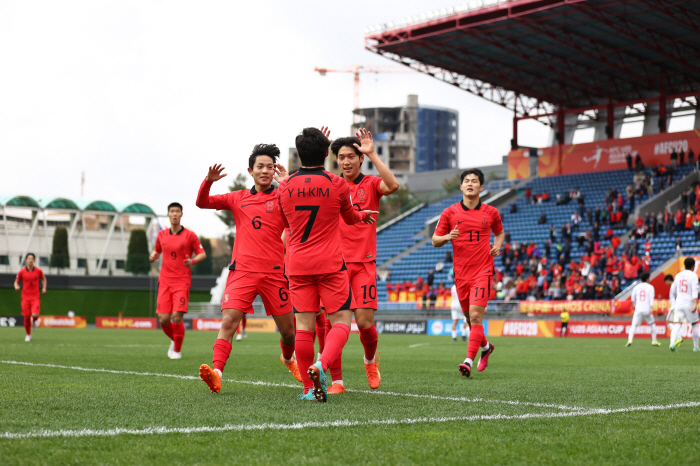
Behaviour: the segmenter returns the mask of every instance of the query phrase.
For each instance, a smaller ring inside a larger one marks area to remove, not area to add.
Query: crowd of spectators
[[[700,183],[696,183],[681,194],[679,200],[680,206],[675,213],[665,209],[657,212],[646,212],[635,219],[628,239],[623,242],[615,233],[616,229],[627,228],[629,216],[634,214],[637,203],[645,196],[652,196],[672,185],[676,166],[686,164],[683,150],[679,154],[671,153],[671,166],[646,167],[639,156],[626,155],[628,168],[635,173],[623,192],[614,187],[607,190],[602,205],[587,208],[583,194],[578,187],[554,196],[556,205],[564,206],[574,202],[576,206],[569,220],[558,228],[553,224],[549,226],[549,238],[541,247],[534,242],[520,242],[512,239],[508,231],[499,257],[496,261],[496,273],[491,292],[492,299],[523,300],[611,299],[643,272],[650,272],[652,259],[651,252],[653,238],[664,231],[670,235],[683,231],[694,231],[696,241],[700,241]],[[437,299],[450,297],[450,289],[441,281],[436,284],[433,270],[424,278],[392,284],[385,275],[387,293],[414,293],[422,299],[424,309],[434,308]],[[534,193],[528,186],[523,194],[528,203],[541,204],[552,200],[549,192]],[[448,279],[453,279],[452,254],[448,251],[444,259],[437,262],[435,272],[448,266]],[[548,225],[547,213],[541,212],[537,225]],[[509,214],[518,214],[518,206],[514,201],[510,206]],[[694,164],[694,154],[691,149],[688,154],[688,164]],[[683,241],[676,235],[676,249],[680,250]],[[578,245],[577,254],[573,254],[574,244]]]

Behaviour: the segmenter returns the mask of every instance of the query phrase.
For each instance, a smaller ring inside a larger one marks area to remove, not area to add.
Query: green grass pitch
[[[215,332],[187,332],[181,361],[167,359],[167,339],[159,330],[37,329],[32,342],[25,344],[23,328],[0,330],[0,465],[60,464],[334,464],[630,464],[700,464],[700,354],[692,352],[692,341],[686,341],[675,355],[667,349],[667,339],[661,348],[651,348],[649,340],[639,339],[628,349],[623,339],[574,339],[492,338],[496,348],[487,370],[466,379],[456,371],[466,352],[466,343],[439,337],[380,335],[382,385],[376,393],[368,391],[358,336],[352,334],[344,353],[344,374],[349,393],[331,396],[327,404],[295,400],[301,389],[280,361],[277,335],[251,333],[245,341],[234,342],[221,393],[212,395],[197,375],[199,364],[210,363]]]

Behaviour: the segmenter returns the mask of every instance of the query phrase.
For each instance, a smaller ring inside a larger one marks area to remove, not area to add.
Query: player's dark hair
[[[174,202],[168,205],[168,213],[171,208],[175,207],[179,208],[183,213],[183,209],[181,204],[176,202]]]
[[[484,175],[482,171],[480,169],[476,168],[471,168],[473,169],[468,169],[463,172],[462,173],[460,177],[460,183],[462,183],[466,176],[472,174],[477,176],[481,185],[484,185]]]
[[[252,169],[255,163],[258,156],[262,155],[269,156],[275,164],[280,156],[280,149],[274,144],[256,144],[249,158],[249,168]]]
[[[30,255],[36,260],[36,257],[34,253],[32,252],[28,252],[30,253],[27,253],[25,257],[25,262],[26,260]]]
[[[672,275],[668,274],[664,276],[664,281],[674,281],[674,277]]]
[[[686,270],[694,270],[695,265],[695,261],[694,258],[690,257],[686,257],[686,258],[684,261],[684,265]]]
[[[309,167],[320,166],[324,165],[330,142],[326,136],[318,129],[309,127],[303,129],[302,133],[297,136],[295,140],[295,144],[302,166]]]
[[[337,157],[339,150],[343,147],[349,147],[353,149],[355,153],[359,156],[364,155],[353,144],[361,145],[360,139],[356,137],[344,137],[333,141],[330,148],[332,153]]]
[[[648,281],[650,277],[650,273],[648,272],[643,272],[640,274],[640,278],[641,282],[645,283],[648,282]]]

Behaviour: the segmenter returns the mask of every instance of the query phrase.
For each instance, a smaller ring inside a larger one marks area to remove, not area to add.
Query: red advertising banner
[[[539,149],[538,164],[539,176],[549,176],[627,169],[625,156],[629,153],[634,157],[639,154],[645,166],[670,164],[670,155],[673,149],[687,153],[691,147],[696,154],[700,151],[700,129],[691,131],[653,134],[633,138],[600,140],[589,143],[560,145]],[[523,179],[529,177],[529,149],[519,149],[509,152],[509,179]]]
[[[510,336],[533,337],[553,337],[555,332],[555,327],[556,321],[532,320],[494,320],[488,319],[487,328],[488,336]]]
[[[158,320],[155,318],[122,317],[96,317],[96,328],[117,329],[158,329]]]
[[[56,316],[46,315],[40,317],[38,321],[38,327],[63,328],[86,328],[86,318],[79,316],[72,317],[64,316]]]
[[[631,320],[627,321],[569,321],[567,337],[592,337],[615,338],[624,338],[628,337],[631,326]],[[669,338],[670,332],[667,327],[665,321],[655,321],[655,327],[656,333],[658,338]],[[645,323],[635,329],[635,338],[651,338],[651,326]],[[561,335],[561,322],[556,322],[555,331],[556,336]],[[688,323],[683,325],[688,327]]]
[[[594,314],[598,313],[607,314],[612,313],[612,302],[609,300],[584,300],[562,301],[528,301],[524,300],[519,302],[519,312],[530,314],[557,314],[566,311],[572,314]]]
[[[633,311],[630,299],[622,301],[607,300],[549,301],[520,301],[519,306],[519,312],[525,314],[559,314],[566,311],[572,314],[605,314],[632,315]],[[666,299],[655,299],[653,309],[653,314],[658,315],[666,315],[670,308],[670,300]],[[697,308],[700,310],[700,303]]]
[[[277,330],[275,323],[273,319],[263,319],[247,318],[246,329],[248,332],[275,333]],[[195,318],[192,322],[192,329],[202,331],[220,331],[222,320],[221,318]]]

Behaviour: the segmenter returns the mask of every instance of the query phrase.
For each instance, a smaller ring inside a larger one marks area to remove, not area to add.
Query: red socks
[[[168,322],[167,324],[163,325],[161,325],[162,328],[164,333],[172,340],[174,339],[173,332],[173,326],[172,322]]]
[[[308,369],[314,362],[314,333],[303,330],[297,330],[295,338],[295,347],[297,362],[299,369],[302,374],[302,378],[304,387],[304,392],[306,393],[313,387],[313,383],[310,378],[304,375]]]
[[[325,344],[326,328],[326,324],[327,320],[325,314],[322,312],[316,315],[316,321],[315,330],[319,343],[319,353],[323,352]]]
[[[294,345],[284,345],[280,340],[280,346],[282,350],[282,355],[285,360],[288,361],[292,360],[294,355],[295,347]]]
[[[25,316],[24,319],[24,328],[25,326],[26,335],[31,335],[32,319],[32,317],[30,316]]]
[[[342,350],[341,353],[330,365],[329,368],[331,376],[331,380],[334,381],[342,380]]]
[[[375,324],[372,327],[364,329],[360,328],[359,330],[360,334],[360,340],[364,348],[365,354],[365,359],[369,360],[371,361],[375,356],[378,340],[378,335]]]
[[[342,380],[342,350],[341,353],[329,366],[331,376],[331,380]],[[325,336],[327,337],[331,329],[330,319],[325,319]]]
[[[469,337],[467,358],[474,360],[480,348],[485,345],[486,339],[484,333],[483,325],[478,325],[472,324]],[[482,346],[482,340],[484,343]]]
[[[185,330],[184,323],[180,322],[179,324],[171,323],[172,327],[172,331],[174,344],[174,352],[180,353],[185,334]]]
[[[330,364],[340,357],[343,349],[348,339],[350,329],[346,324],[338,323],[332,326],[331,330],[327,335],[325,348],[319,360],[321,361],[324,371],[328,368]]]
[[[221,339],[216,339],[213,349],[213,368],[220,370],[222,373],[229,357],[231,352],[232,346],[228,341]]]

